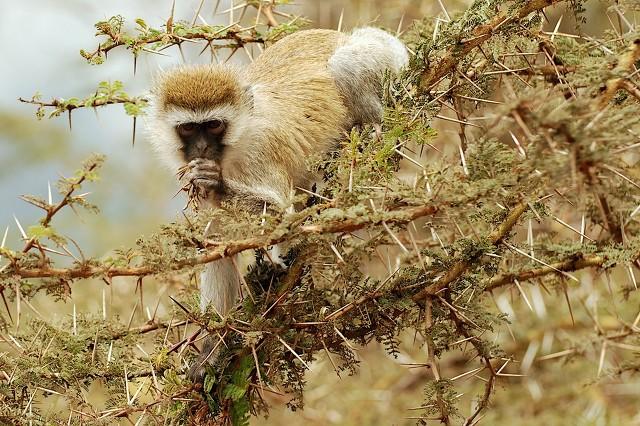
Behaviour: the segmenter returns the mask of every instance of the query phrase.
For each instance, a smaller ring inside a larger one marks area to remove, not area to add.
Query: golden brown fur
[[[195,109],[207,110],[225,104],[237,104],[240,99],[241,87],[233,72],[227,68],[206,66],[180,68],[180,72],[171,73],[171,78],[164,78],[160,80],[156,90],[159,95],[158,101],[163,109],[172,106],[188,109]]]
[[[309,178],[305,161],[311,155],[324,152],[336,141],[349,122],[348,112],[344,106],[326,62],[336,49],[339,40],[343,35],[334,31],[312,30],[298,33],[285,38],[268,49],[248,68],[245,80],[253,87],[254,107],[254,116],[259,125],[251,132],[262,141],[260,145],[248,140],[240,149],[231,151],[223,163],[222,169],[228,168],[231,179],[248,184],[266,174],[270,175],[270,186],[278,191],[281,195],[286,196],[298,186],[307,186]],[[252,152],[252,158],[247,158],[246,152]],[[251,163],[248,169],[242,166]]]

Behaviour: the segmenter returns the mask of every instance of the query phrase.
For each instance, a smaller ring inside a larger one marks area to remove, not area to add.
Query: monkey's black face
[[[221,120],[212,120],[207,122],[197,123],[184,123],[175,127],[176,132],[182,143],[181,149],[187,162],[197,159],[205,159],[212,160],[219,164],[222,158],[224,147],[223,140],[226,130],[226,123]]]

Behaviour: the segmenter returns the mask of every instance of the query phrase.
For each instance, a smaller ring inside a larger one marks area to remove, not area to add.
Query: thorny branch
[[[566,0],[534,0],[525,2],[519,9],[511,13],[503,11],[498,14],[487,23],[482,25],[478,25],[472,32],[472,37],[465,39],[459,40],[457,44],[453,46],[434,64],[425,67],[420,79],[420,89],[424,92],[429,90],[437,83],[454,69],[461,60],[474,49],[482,44],[493,36],[500,33],[501,29],[526,17],[530,14]]]
[[[412,297],[414,301],[419,301],[430,295],[434,295],[441,291],[458,278],[472,265],[468,260],[459,260],[434,284],[430,285]],[[506,237],[517,222],[520,217],[528,208],[527,202],[521,202],[511,210],[504,221],[488,236],[488,240],[495,246],[499,245],[502,240]]]
[[[314,215],[330,205],[318,205],[308,215],[288,226],[286,230],[281,229],[258,237],[226,242],[206,241],[204,253],[186,259],[169,262],[161,267],[146,265],[119,267],[92,262],[76,262],[75,266],[67,268],[56,268],[45,262],[39,266],[21,266],[8,250],[2,254],[11,260],[0,272],[0,280],[43,278],[54,278],[73,279],[95,277],[135,276],[140,277],[172,271],[179,271],[210,262],[248,250],[263,248],[286,241],[303,241],[302,247],[273,295],[270,288],[264,300],[268,302],[267,308],[258,312],[259,320],[254,323],[256,315],[242,317],[245,308],[255,309],[249,302],[221,322],[213,323],[190,312],[180,304],[187,315],[187,320],[174,322],[152,321],[142,326],[112,333],[112,339],[122,339],[136,334],[140,335],[181,325],[185,326],[184,338],[170,348],[170,352],[193,345],[200,332],[205,330],[214,335],[219,332],[219,347],[233,348],[239,344],[242,348],[232,355],[230,364],[216,372],[216,386],[223,386],[220,390],[210,389],[204,391],[205,397],[220,398],[216,392],[238,391],[236,382],[230,387],[224,388],[226,368],[233,370],[233,375],[238,374],[240,361],[250,353],[251,368],[246,379],[248,383],[241,383],[247,387],[254,386],[264,391],[271,385],[263,382],[272,379],[274,375],[272,370],[277,363],[288,363],[290,376],[301,375],[294,367],[298,361],[302,364],[312,361],[315,353],[324,349],[332,362],[331,353],[338,352],[344,359],[349,360],[349,340],[366,343],[384,327],[389,327],[393,336],[407,326],[402,317],[413,310],[425,315],[420,325],[412,324],[415,328],[427,333],[426,339],[428,350],[427,359],[436,380],[445,380],[438,365],[437,350],[448,350],[448,342],[437,341],[431,333],[436,333],[442,324],[447,324],[456,338],[461,336],[472,345],[484,366],[479,371],[489,371],[490,375],[485,381],[484,391],[463,424],[470,425],[478,423],[480,416],[488,406],[501,370],[491,365],[498,357],[490,350],[487,341],[472,333],[472,328],[479,328],[470,318],[469,305],[459,308],[460,300],[454,302],[450,296],[458,289],[454,286],[471,276],[471,283],[463,292],[470,292],[469,300],[482,291],[476,291],[476,287],[491,292],[501,287],[520,282],[561,272],[576,271],[588,268],[610,268],[616,260],[615,255],[610,255],[606,248],[599,246],[596,254],[583,254],[574,248],[560,253],[575,253],[567,257],[557,256],[543,267],[518,270],[517,263],[503,262],[503,268],[513,271],[492,276],[484,271],[481,279],[475,282],[471,272],[487,260],[480,257],[485,254],[501,257],[494,253],[475,254],[471,257],[464,253],[448,259],[447,267],[441,269],[438,276],[425,268],[424,276],[420,276],[417,282],[405,287],[394,287],[395,279],[406,269],[400,268],[392,273],[389,267],[389,277],[372,291],[370,287],[363,286],[364,290],[349,298],[351,287],[360,286],[357,280],[349,281],[348,274],[350,265],[334,265],[336,269],[345,274],[344,280],[350,284],[345,297],[338,305],[327,299],[320,299],[323,304],[331,307],[333,311],[327,315],[316,313],[315,306],[309,311],[296,311],[302,306],[316,305],[316,301],[311,293],[300,299],[296,299],[296,292],[305,286],[303,281],[312,261],[312,256],[319,248],[311,244],[306,246],[307,241],[325,235],[339,234],[343,236],[359,230],[383,226],[400,248],[406,251],[407,240],[405,236],[395,236],[387,225],[413,225],[414,220],[422,218],[437,221],[436,213],[448,213],[456,208],[464,209],[473,204],[467,202],[456,205],[437,203],[425,196],[424,204],[414,203],[410,206],[388,207],[383,211],[369,211],[363,218],[326,221],[314,220]],[[528,16],[563,0],[535,0],[527,2],[518,2],[516,9],[499,11],[496,16],[484,23],[476,25],[470,38],[463,34],[449,40],[448,49],[430,65],[420,67],[420,92],[424,95],[448,75],[456,70],[459,63],[473,52],[481,52],[486,59],[455,80],[452,86],[469,82],[475,89],[482,90],[478,85],[480,77],[499,74],[507,92],[516,92],[506,76],[515,77],[512,81],[526,85],[536,79],[544,80],[564,91],[562,105],[570,105],[577,97],[576,85],[568,83],[569,74],[583,72],[588,67],[581,65],[556,63],[547,50],[543,49],[551,65],[530,64],[523,52],[518,53],[529,66],[512,69],[498,61],[494,63],[483,50],[483,43],[497,35],[509,35],[509,30]],[[185,27],[174,23],[173,16],[166,22],[166,31],[156,33],[143,24],[143,35],[135,39],[130,39],[111,23],[103,24],[100,30],[108,39],[93,52],[84,52],[84,56],[92,61],[118,46],[126,46],[137,55],[139,51],[147,51],[148,44],[161,43],[165,47],[177,45],[189,40],[205,40],[208,44],[226,37],[238,48],[245,43],[263,43],[267,40],[261,37],[251,28],[242,29],[237,23],[223,29],[212,30],[206,26],[192,26],[193,34],[184,33]],[[615,109],[618,101],[616,95],[619,90],[625,90],[635,98],[640,99],[637,86],[630,76],[635,73],[634,68],[640,54],[639,43],[635,40],[619,58],[605,83],[605,89],[588,102],[589,107],[596,105],[597,118],[606,113],[608,108]],[[479,237],[469,222],[470,231],[477,235],[477,243],[491,246],[498,251],[508,244],[505,240],[511,236],[515,226],[529,208],[528,203],[520,202],[500,215],[502,222],[487,236]],[[113,103],[142,103],[145,99],[122,96],[112,96],[107,99],[89,99],[82,102],[68,102],[64,100],[45,102],[36,99],[20,101],[36,104],[41,108],[51,108],[68,111],[83,106],[96,107]],[[462,143],[473,148],[479,138],[470,131],[465,133],[465,126],[469,125],[469,117],[461,111],[464,105],[461,99],[490,104],[507,104],[511,99],[501,102],[461,94],[457,89],[450,95],[454,97],[453,106],[460,126]],[[609,200],[609,194],[605,197],[602,192],[596,199],[604,216],[603,223],[614,236],[614,241],[621,244],[629,242],[624,237],[624,228],[618,219],[623,208]],[[119,407],[102,412],[105,417],[118,416],[128,417],[135,413],[149,413],[155,405],[175,402],[187,394],[179,394],[177,398],[158,393],[154,402],[144,405]],[[499,111],[498,115],[501,119],[511,114],[531,145],[523,147],[534,150],[538,144],[531,132],[531,127],[538,124],[534,112],[516,108],[507,114]],[[611,342],[637,335],[639,316],[634,322],[626,324],[622,331],[614,334],[605,334],[595,320],[600,340]],[[258,7],[258,15],[266,18],[270,27],[277,27],[273,2],[253,1],[244,4]],[[572,137],[567,128],[552,128],[556,133],[544,134],[544,138],[550,147],[555,147],[558,142],[555,138],[565,136],[571,146],[577,146],[583,142]],[[449,400],[446,395],[438,393],[434,399],[440,414],[439,420],[445,424],[451,422],[453,417],[448,410]],[[44,222],[45,227],[50,223],[51,219],[65,204],[60,205],[73,194],[63,195],[63,200],[56,205],[39,206],[47,212]],[[450,246],[455,246],[457,237],[441,240],[433,229],[434,239],[446,254]],[[504,203],[504,197],[511,189],[512,181],[498,181],[500,203]],[[576,168],[589,169],[600,160],[577,158]],[[492,167],[500,161],[497,157],[488,168],[491,179],[497,179],[500,173]],[[281,349],[276,358],[262,358],[274,345]],[[540,262],[533,253],[536,248],[531,235],[528,259]],[[214,401],[224,401],[223,417],[230,415],[226,410],[234,407],[229,398]],[[37,238],[29,238],[25,250],[29,251],[40,244]],[[187,324],[193,324],[203,328],[190,336],[186,332]],[[455,219],[445,224],[450,228],[456,227],[459,233],[466,237]],[[507,173],[519,174],[520,164],[512,163]],[[500,64],[499,70],[484,72],[486,65]],[[523,153],[522,164],[527,161],[527,155],[534,155],[518,145]],[[564,224],[583,237],[585,232]],[[460,179],[460,186],[467,179],[474,179],[465,171],[466,178]],[[425,181],[430,178],[430,173],[423,169]],[[331,297],[344,297],[343,293],[334,292]],[[388,303],[393,298],[402,299],[400,303]],[[598,238],[598,243],[606,244],[610,240]],[[393,337],[383,337],[391,340],[390,348],[394,348]],[[489,315],[488,311],[479,311],[480,316]],[[594,182],[600,178],[594,175],[589,178]],[[416,253],[420,258],[422,252],[416,247]],[[605,349],[603,344],[601,359],[604,359]],[[207,409],[216,410],[216,405],[212,404]],[[631,144],[623,149],[632,149],[636,145]],[[151,53],[158,53],[159,49],[151,48]],[[634,253],[634,259],[640,258],[640,253]],[[517,137],[512,133],[513,140],[519,144]],[[187,393],[197,389],[187,388]],[[633,179],[624,177],[633,184]],[[486,195],[491,202],[496,200]],[[378,241],[371,238],[369,243]],[[250,392],[245,389],[245,397]],[[256,406],[251,406],[252,414]],[[338,250],[333,251],[340,257]],[[524,114],[531,112],[531,117]],[[604,365],[602,360],[599,369]],[[410,242],[416,243],[411,237]]]
[[[17,98],[20,102],[35,105],[41,108],[52,108],[57,111],[61,109],[68,111],[72,111],[79,108],[96,108],[108,105],[137,103],[144,104],[149,100],[144,97],[137,97],[133,98],[126,96],[121,97],[116,96],[106,99],[89,99],[86,101],[76,104],[67,102],[63,99],[53,99],[49,101],[43,101],[36,99],[26,99],[21,97]]]
[[[178,261],[172,266],[172,271],[177,271],[195,266],[204,264],[248,250],[264,248],[304,235],[351,232],[371,226],[376,226],[384,222],[394,224],[408,223],[418,218],[437,213],[438,207],[431,205],[417,207],[407,207],[382,213],[377,217],[373,215],[362,220],[347,220],[319,225],[303,225],[285,235],[268,235],[241,240],[222,243],[209,241],[207,245],[209,247],[206,253],[192,258]],[[39,268],[22,268],[15,266],[0,273],[0,277],[18,276],[24,278],[63,277],[71,279],[97,277],[104,276],[108,277],[125,276],[144,276],[167,271],[158,271],[150,266],[128,267],[118,267],[81,265],[76,267],[66,268],[54,268],[47,266]]]
[[[247,44],[254,43],[264,44],[267,39],[237,25],[223,27],[214,31],[210,31],[211,27],[205,26],[194,26],[191,32],[186,33],[179,35],[174,33],[172,25],[168,23],[166,32],[162,32],[149,36],[142,36],[136,39],[132,43],[130,39],[125,38],[119,33],[108,34],[110,38],[108,41],[101,43],[95,51],[82,53],[84,58],[90,61],[97,57],[104,55],[115,48],[126,46],[134,51],[143,50],[145,45],[152,45],[158,43],[162,43],[166,46],[179,45],[186,41],[204,40],[210,43],[214,41],[225,40],[231,41],[235,43],[233,47],[240,48]],[[158,53],[153,50],[147,50],[151,53]]]
[[[601,268],[607,261],[606,257],[594,255],[576,255],[562,261],[551,263],[550,265],[539,268],[531,269],[519,272],[508,273],[495,276],[488,281],[485,290],[490,291],[513,283],[516,281],[525,281],[551,274],[555,274],[559,271],[567,272],[576,271],[587,268]],[[640,253],[638,253],[636,258],[640,258]]]

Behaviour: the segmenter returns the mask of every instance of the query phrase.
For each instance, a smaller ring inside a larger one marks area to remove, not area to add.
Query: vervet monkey
[[[188,164],[189,169],[186,179],[202,190],[209,205],[217,208],[225,199],[240,198],[250,202],[259,212],[265,203],[285,208],[290,205],[296,187],[307,187],[315,178],[307,169],[305,160],[314,155],[324,153],[333,148],[343,133],[356,125],[382,123],[383,106],[380,99],[385,72],[398,73],[408,62],[407,48],[397,38],[382,30],[366,27],[346,33],[330,30],[306,30],[289,35],[266,49],[256,60],[245,68],[223,65],[181,66],[160,75],[151,93],[151,108],[146,124],[152,144],[174,172]],[[202,310],[211,304],[219,314],[225,315],[238,300],[240,280],[232,259],[224,258],[207,265],[201,277],[200,288]]]

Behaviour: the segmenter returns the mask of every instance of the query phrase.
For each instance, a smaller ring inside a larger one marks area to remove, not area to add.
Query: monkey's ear
[[[243,94],[243,100],[246,105],[252,110],[253,110],[254,104],[254,89],[252,85],[247,84],[242,87]]]

